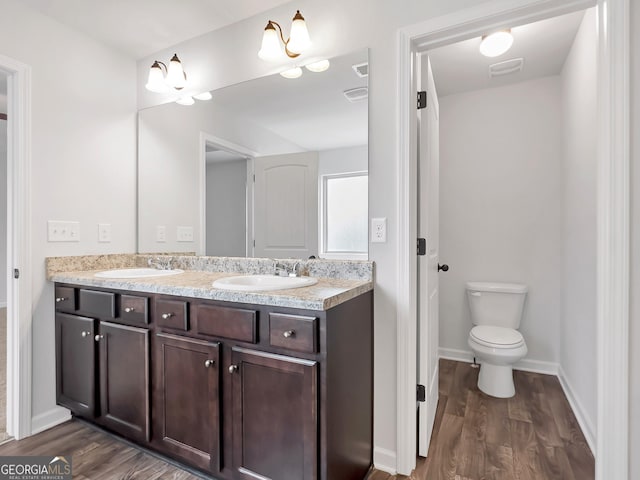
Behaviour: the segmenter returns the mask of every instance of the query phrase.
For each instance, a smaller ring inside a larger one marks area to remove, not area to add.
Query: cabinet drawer
[[[56,310],[60,311],[71,312],[75,311],[76,307],[75,289],[73,287],[69,287],[55,286],[55,306]]]
[[[210,336],[220,337],[253,343],[258,342],[257,329],[257,316],[255,310],[250,310],[224,307],[209,305],[198,305],[196,310],[195,321],[197,333]]]
[[[279,347],[301,352],[315,353],[318,349],[318,337],[317,328],[318,319],[315,317],[310,317],[286,314],[269,313],[270,329],[270,346]]]
[[[126,295],[121,295],[120,318],[124,321],[132,323],[145,324],[149,324],[148,315],[148,298],[140,296]]]
[[[85,314],[105,319],[111,319],[115,318],[115,294],[113,293],[103,292],[90,290],[80,289],[78,299],[78,309]]]
[[[155,319],[154,319],[158,326],[172,329],[185,331],[189,330],[188,307],[188,303],[185,301],[178,300],[156,299],[155,306]]]

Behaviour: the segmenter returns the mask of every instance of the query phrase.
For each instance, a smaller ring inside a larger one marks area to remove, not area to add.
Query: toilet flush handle
[[[447,264],[443,264],[443,265],[438,264],[437,271],[438,269],[438,272],[442,270],[442,271],[447,272],[449,270],[449,266]]]

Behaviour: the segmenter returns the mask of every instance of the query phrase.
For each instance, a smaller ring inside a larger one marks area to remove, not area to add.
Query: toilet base
[[[484,362],[480,366],[478,381],[478,388],[484,393],[491,396],[499,398],[509,398],[515,396],[515,390],[512,367],[503,365],[494,365]]]

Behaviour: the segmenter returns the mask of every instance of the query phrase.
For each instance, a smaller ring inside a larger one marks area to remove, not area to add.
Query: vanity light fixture
[[[171,89],[180,90],[186,86],[186,74],[183,69],[180,60],[175,53],[170,61],[168,66],[162,62],[156,60],[149,69],[148,81],[145,86],[147,90],[158,93],[164,93],[170,91]]]
[[[209,91],[198,94],[192,96],[196,99],[198,100],[205,101],[211,100],[213,98],[211,93]]]
[[[193,105],[195,102],[194,98],[190,96],[186,96],[176,100],[176,103],[181,105],[188,106]]]
[[[479,49],[481,54],[488,57],[496,57],[502,55],[510,49],[513,43],[513,37],[510,29],[506,29],[482,36],[482,38]]]
[[[309,35],[304,18],[298,9],[293,18],[291,28],[290,38],[285,41],[281,26],[275,21],[269,20],[264,30],[261,48],[257,55],[262,59],[268,61],[276,61],[282,59],[282,47],[280,41],[284,46],[284,50],[287,56],[291,58],[296,58],[311,45]]]

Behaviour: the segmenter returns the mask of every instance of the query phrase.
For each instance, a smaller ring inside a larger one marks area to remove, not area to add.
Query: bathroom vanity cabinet
[[[372,344],[372,291],[367,292],[325,310],[315,310],[232,302],[56,283],[57,402],[78,415],[125,437],[220,479],[327,480],[362,480],[372,462]]]

